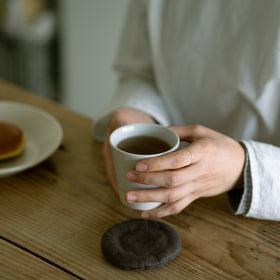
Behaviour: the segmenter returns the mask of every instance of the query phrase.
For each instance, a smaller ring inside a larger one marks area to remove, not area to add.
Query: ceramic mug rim
[[[139,154],[127,152],[119,148],[118,149],[118,144],[123,140],[128,138],[130,138],[125,136],[118,139],[117,138],[120,133],[130,132],[131,134],[131,139],[132,137],[143,136],[150,136],[165,140],[171,147],[167,150],[161,153],[150,154],[149,157],[159,156],[173,151],[178,148],[180,140],[177,134],[172,130],[166,126],[160,125],[161,124],[143,123],[133,123],[135,124],[130,124],[122,126],[113,131],[110,136],[110,141],[109,141],[111,146],[118,151],[128,155],[133,155],[133,157],[137,157],[138,156],[142,158],[143,154]],[[171,137],[173,138],[166,139],[161,136],[163,135],[159,135],[155,133],[148,133],[151,132],[156,132],[152,130],[155,129],[163,131],[166,135],[172,136]],[[135,131],[138,133],[134,134],[133,135],[133,131]],[[142,129],[143,132],[140,131],[139,128]],[[145,130],[149,129],[149,132]]]

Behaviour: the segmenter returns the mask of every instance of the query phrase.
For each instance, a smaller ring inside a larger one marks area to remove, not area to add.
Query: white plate
[[[20,127],[23,131],[26,138],[26,145],[23,153],[17,157],[0,161],[0,177],[5,177],[25,170],[34,166],[48,158],[58,147],[61,143],[63,135],[63,131],[61,126],[55,118],[45,111],[41,109],[28,105],[20,103],[4,101],[0,101],[0,121],[4,121],[12,123]]]

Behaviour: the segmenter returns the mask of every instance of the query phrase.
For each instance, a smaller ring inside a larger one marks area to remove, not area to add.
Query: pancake
[[[0,121],[0,160],[12,158],[17,156],[20,155],[23,151],[25,147],[26,141],[23,131],[16,125],[11,123]]]

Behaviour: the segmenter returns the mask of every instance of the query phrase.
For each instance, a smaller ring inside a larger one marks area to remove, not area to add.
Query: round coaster
[[[172,227],[165,223],[154,220],[138,219],[134,219],[116,225],[109,229],[103,236],[101,242],[101,246],[103,254],[110,263],[122,269],[129,270],[142,270],[155,268],[161,266],[174,259],[181,252],[181,240],[179,235]]]

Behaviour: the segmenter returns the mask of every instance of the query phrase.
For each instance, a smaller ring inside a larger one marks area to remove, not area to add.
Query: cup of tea
[[[172,152],[178,149],[180,140],[177,134],[170,129],[164,126],[156,124],[139,123],[123,126],[115,130],[110,136],[110,143],[116,175],[119,188],[119,194],[120,200],[124,205],[137,210],[148,210],[153,209],[161,205],[161,202],[130,203],[126,201],[125,196],[128,191],[134,190],[159,188],[160,186],[141,184],[129,181],[126,177],[128,171],[134,169],[138,161],[148,158],[160,156],[164,154]]]

